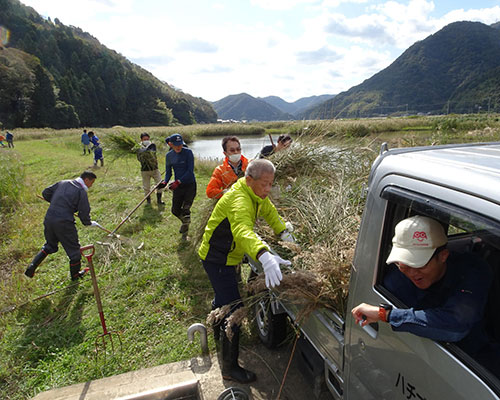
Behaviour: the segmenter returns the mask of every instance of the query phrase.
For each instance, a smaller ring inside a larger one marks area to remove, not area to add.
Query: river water
[[[189,148],[193,151],[195,157],[201,159],[216,159],[223,160],[224,157],[221,142],[223,137],[211,137],[207,138],[200,138],[189,144]],[[255,158],[262,148],[263,147],[270,144],[270,140],[268,136],[249,136],[239,137],[243,155],[248,159]],[[277,138],[273,139],[276,143]]]

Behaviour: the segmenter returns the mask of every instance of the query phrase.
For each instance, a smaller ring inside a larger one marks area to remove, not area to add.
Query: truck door
[[[383,178],[372,198],[368,199],[353,266],[353,275],[349,297],[348,311],[360,303],[376,304],[387,303],[399,308],[409,308],[384,286],[384,276],[390,267],[385,263],[391,248],[395,225],[403,219],[413,215],[425,215],[438,220],[446,227],[450,252],[472,252],[486,260],[493,270],[493,289],[500,281],[500,207],[496,204],[461,192],[400,176],[394,177]],[[365,329],[355,324],[352,317],[346,317],[346,399],[412,399],[417,400],[498,399],[500,392],[500,373],[486,361],[472,357],[455,344],[434,341],[411,333],[393,331],[389,323],[379,322]],[[491,342],[491,347],[500,361],[500,327],[489,319],[488,309],[494,307],[496,312],[500,299],[492,288],[485,312],[485,327]]]

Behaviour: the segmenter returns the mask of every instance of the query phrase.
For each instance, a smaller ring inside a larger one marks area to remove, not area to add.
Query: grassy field
[[[144,249],[137,251],[127,242],[120,244],[106,237],[102,231],[77,224],[82,245],[94,243],[97,249],[94,258],[108,330],[120,330],[123,346],[105,358],[95,357],[94,340],[102,331],[89,277],[74,286],[69,279],[68,261],[63,249],[47,258],[31,281],[22,274],[44,241],[42,221],[48,204],[36,197],[46,186],[62,179],[73,178],[92,165],[91,155],[82,156],[79,144],[80,130],[53,131],[48,130],[15,130],[15,150],[1,149],[2,177],[0,184],[0,233],[0,399],[25,399],[45,390],[192,357],[200,352],[200,345],[187,343],[186,330],[192,323],[205,321],[213,292],[193,246],[179,243],[179,221],[170,214],[170,195],[166,193],[166,210],[159,210],[154,200],[152,206],[142,206],[120,230],[120,234],[134,243],[145,242]],[[408,118],[385,120],[333,121],[255,124],[256,129],[276,135],[289,132],[296,135],[298,144],[288,153],[274,159],[280,174],[279,184],[282,194],[280,212],[296,226],[296,234],[303,246],[302,260],[312,253],[319,264],[348,263],[354,243],[362,205],[359,188],[366,179],[370,163],[376,156],[381,143],[388,140],[390,148],[417,145],[500,140],[499,122],[497,117],[451,117],[444,118]],[[114,159],[111,153],[104,151],[104,168],[95,169],[98,179],[89,192],[93,219],[112,230],[143,197],[138,161],[131,155]],[[127,128],[94,129],[104,144],[106,134],[123,131],[137,138],[142,131],[150,132],[154,141],[160,145],[159,159],[162,166],[164,153],[163,138],[177,130],[194,138],[202,131],[217,135],[240,134],[242,127],[236,125],[227,127]],[[193,227],[201,228],[209,206],[204,190],[215,164],[196,160],[196,174],[198,182],[198,193],[193,206]],[[343,147],[342,152],[325,152],[325,143]],[[337,241],[336,232],[346,238],[343,242]],[[308,213],[314,214],[318,219],[312,222]],[[332,170],[332,161],[341,166]],[[210,347],[215,347],[209,335]]]
[[[120,235],[145,243],[143,250],[134,252],[134,248],[124,243],[120,248],[100,230],[83,226],[77,221],[81,245],[94,243],[97,247],[94,258],[108,329],[122,331],[123,348],[105,361],[94,359],[94,340],[102,331],[89,277],[77,285],[71,285],[67,258],[63,249],[46,259],[33,279],[26,278],[23,273],[30,260],[43,244],[43,217],[48,205],[36,197],[48,185],[61,179],[74,178],[91,165],[91,155],[83,156],[77,141],[70,137],[57,137],[49,139],[17,141],[15,151],[9,154],[10,162],[18,158],[22,166],[20,179],[26,177],[23,195],[16,196],[22,203],[9,218],[3,217],[0,277],[0,399],[19,399],[31,397],[38,392],[51,388],[190,357],[199,352],[199,344],[192,345],[187,342],[186,329],[191,323],[205,321],[212,290],[193,248],[179,241],[179,222],[169,212],[170,194],[166,195],[167,208],[159,211],[155,201],[151,207],[142,206],[119,231]],[[143,197],[138,163],[133,156],[112,161],[105,153],[105,167],[94,170],[98,178],[89,193],[93,219],[112,230]],[[205,187],[213,166],[196,163],[199,188]],[[193,210],[193,219],[197,219],[197,208],[205,194],[200,189]],[[53,291],[57,293],[36,301],[31,300]],[[96,244],[100,242],[113,242],[113,247]],[[7,165],[2,172],[12,174]]]

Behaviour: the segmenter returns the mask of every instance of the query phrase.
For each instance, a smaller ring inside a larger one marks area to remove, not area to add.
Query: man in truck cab
[[[408,332],[437,341],[454,342],[463,350],[492,371],[499,368],[494,366],[489,345],[489,339],[484,327],[484,312],[492,279],[492,273],[488,264],[473,253],[464,253],[454,254],[447,249],[447,237],[443,226],[436,220],[423,216],[413,216],[399,222],[395,228],[395,234],[392,240],[393,246],[388,258],[389,270],[384,279],[383,286],[405,304],[408,308],[398,308],[385,304],[379,306],[362,303],[352,309],[352,315],[361,326],[380,321],[389,323],[394,331]]]

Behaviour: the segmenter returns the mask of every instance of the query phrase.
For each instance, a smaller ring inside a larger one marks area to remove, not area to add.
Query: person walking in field
[[[222,197],[238,179],[239,178],[243,177],[249,161],[241,154],[241,147],[239,139],[235,136],[227,136],[222,139],[223,154],[225,155],[224,163],[215,168],[206,189],[206,197],[218,199]]]
[[[158,188],[163,189],[168,185],[169,190],[173,191],[171,212],[182,222],[179,231],[182,235],[182,240],[187,240],[189,227],[191,221],[190,214],[190,210],[196,194],[196,181],[194,173],[194,156],[192,150],[184,146],[183,138],[180,134],[176,133],[168,137],[168,142],[171,149],[166,155],[166,169],[164,181],[159,184]],[[175,177],[173,182],[168,183],[172,175],[172,169]]]
[[[26,270],[25,275],[30,278],[34,276],[36,269],[47,256],[58,251],[58,244],[61,243],[69,259],[70,276],[73,281],[83,277],[88,270],[88,268],[81,270],[81,260],[80,245],[76,228],[74,215],[76,212],[83,225],[88,226],[98,226],[97,222],[91,221],[90,214],[90,205],[88,200],[87,191],[92,186],[96,178],[96,174],[85,170],[78,179],[60,181],[44,189],[42,193],[43,198],[50,203],[44,219],[44,235],[46,241],[39,253],[35,255],[32,261]]]
[[[0,135],[0,144],[2,147],[6,147],[4,143],[3,142],[5,139],[5,135],[4,137],[1,133]]]
[[[140,135],[141,142],[139,150],[137,152],[137,158],[141,165],[141,171],[143,188],[145,196],[151,191],[151,178],[158,185],[162,180],[158,165],[156,153],[156,145],[150,140],[150,136],[147,132]],[[162,206],[165,204],[162,200],[162,194],[165,189],[157,189],[157,200],[158,206]],[[147,199],[147,203],[150,204],[152,199],[148,195]]]
[[[7,131],[6,136],[7,143],[9,148],[14,148],[13,139],[14,139],[14,135],[9,131]]]
[[[88,134],[86,129],[84,129],[82,134],[81,137],[81,141],[83,148],[83,155],[87,154],[86,153],[87,150],[89,155],[91,153],[90,148],[90,138]]]
[[[93,148],[94,154],[94,166],[97,166],[97,162],[100,161],[101,167],[102,167],[104,163],[103,158],[103,152],[102,148],[98,142]]]

